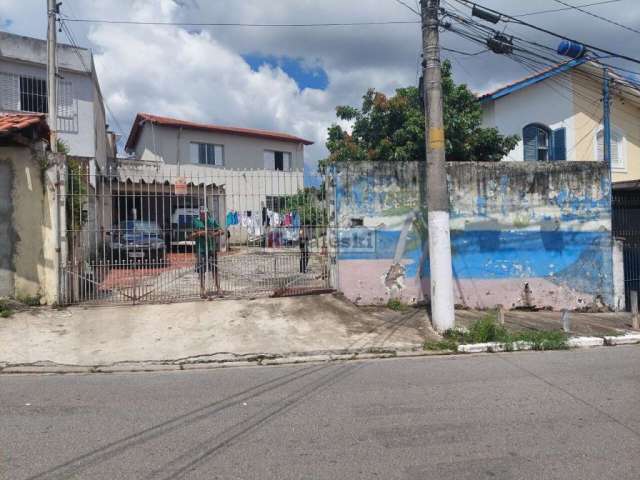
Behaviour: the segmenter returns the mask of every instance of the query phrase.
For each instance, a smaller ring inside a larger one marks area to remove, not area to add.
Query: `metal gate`
[[[613,236],[623,242],[623,253],[625,286],[625,304],[629,310],[631,307],[630,294],[631,290],[640,291],[640,191],[635,188],[627,190],[623,189],[615,189],[613,195],[612,224]]]
[[[233,298],[294,295],[331,291],[333,283],[335,262],[329,244],[327,208],[324,185],[305,188],[303,173],[298,171],[230,170],[201,166],[158,165],[136,161],[123,161],[103,174],[96,174],[89,163],[71,159],[67,164],[66,179],[58,194],[61,216],[66,227],[61,238],[61,277],[59,297],[60,304],[117,304],[174,302],[202,298]]]

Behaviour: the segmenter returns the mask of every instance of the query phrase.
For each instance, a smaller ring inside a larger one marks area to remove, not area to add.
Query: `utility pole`
[[[428,226],[431,296],[431,315],[434,328],[441,333],[455,325],[449,217],[449,203],[445,157],[445,144],[439,36],[439,0],[421,0],[421,13],[422,23],[425,125]]]
[[[57,153],[57,76],[56,47],[57,43],[56,22],[58,11],[58,5],[55,0],[47,0],[48,29],[47,30],[47,53],[48,57],[47,66],[47,84],[48,106],[48,122],[51,134],[50,137],[50,145],[52,152]]]
[[[610,108],[610,84],[608,68],[605,67],[603,71],[603,131],[603,159],[605,163],[609,168],[611,172],[611,131]]]

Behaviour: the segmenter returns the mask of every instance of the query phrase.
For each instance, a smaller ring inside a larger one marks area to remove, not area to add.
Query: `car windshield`
[[[132,231],[153,234],[160,234],[159,229],[156,223],[152,222],[142,221],[128,221],[123,223],[122,229],[126,231]]]

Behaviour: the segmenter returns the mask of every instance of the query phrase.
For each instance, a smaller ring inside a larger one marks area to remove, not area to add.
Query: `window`
[[[618,129],[611,129],[611,168],[615,170],[626,170],[626,159],[624,153],[624,137]],[[596,137],[597,141],[596,150],[596,157],[598,161],[604,161],[604,129],[601,128],[598,132]]]
[[[190,147],[191,150],[190,155],[191,163],[196,164],[211,165],[220,166],[224,165],[224,149],[222,145],[218,145],[212,144],[191,142]]]
[[[0,73],[0,108],[5,111],[20,111],[20,76],[7,73]]]
[[[291,152],[272,151],[268,151],[264,151],[264,167],[266,170],[287,171],[291,169]]]
[[[44,113],[48,113],[48,101],[46,80],[42,77],[36,77],[0,72],[0,109],[6,111],[22,111]],[[74,97],[72,82],[68,80],[58,79],[58,130],[62,132],[77,132],[78,128],[77,121],[77,106]]]
[[[266,196],[266,208],[270,210],[278,212],[283,211],[286,209],[288,197],[284,196]],[[291,203],[291,200],[288,201]]]
[[[47,95],[47,87],[46,80],[27,76],[20,76],[20,106],[22,111],[42,113],[47,113],[47,105],[48,100]]]
[[[58,84],[57,97],[58,109],[58,130],[64,132],[78,132],[78,126],[76,110],[76,105],[74,99],[72,84],[70,81],[58,79]]]
[[[555,161],[566,160],[566,132],[565,128],[560,128],[556,130],[552,130],[545,126],[540,124],[531,124],[524,127],[523,131],[524,161]]]

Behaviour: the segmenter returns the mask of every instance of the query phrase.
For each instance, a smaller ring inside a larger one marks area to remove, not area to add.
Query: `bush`
[[[407,309],[408,308],[406,304],[404,304],[401,300],[397,299],[390,299],[387,304],[387,308],[388,308],[395,311],[403,311]]]
[[[488,315],[483,318],[473,323],[469,329],[469,339],[466,343],[508,342],[511,337],[505,327],[496,323],[495,319],[492,316]]]
[[[0,300],[0,316],[1,318],[5,318],[10,317],[13,313],[12,309],[9,306],[7,301],[5,300]]]

